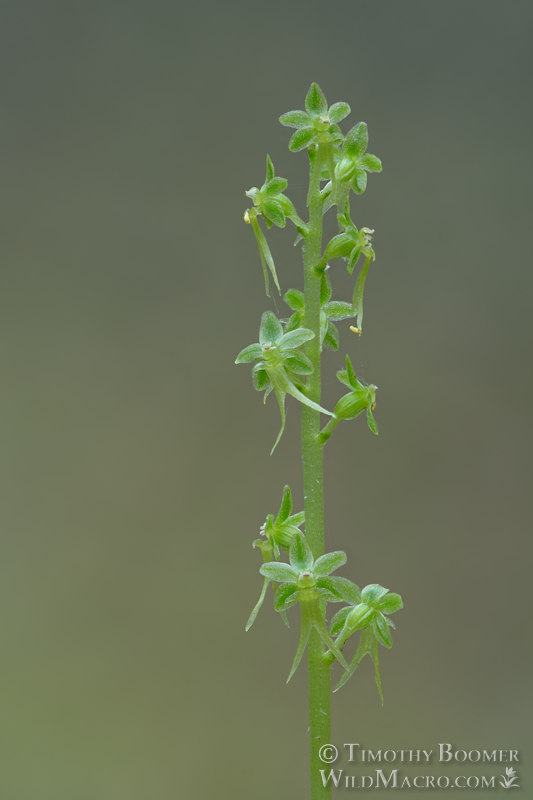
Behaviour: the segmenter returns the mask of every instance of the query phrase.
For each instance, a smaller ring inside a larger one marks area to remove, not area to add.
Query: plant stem
[[[324,444],[329,439],[336,427],[340,421],[338,417],[332,417],[326,425],[322,430],[320,434],[320,441]]]
[[[320,261],[322,244],[322,199],[320,195],[320,176],[324,155],[321,145],[311,159],[308,197],[309,219],[308,234],[305,239],[303,255],[304,263],[304,276],[305,326],[316,334],[306,345],[306,353],[313,365],[313,372],[307,384],[307,396],[319,405],[321,396],[320,297],[321,275],[315,270]],[[311,785],[311,800],[328,800],[331,796],[331,789],[323,786],[320,770],[323,766],[318,755],[320,746],[331,741],[330,702],[330,665],[324,656],[324,646],[317,632],[312,630],[308,650],[308,681]],[[306,537],[315,558],[324,553],[323,445],[320,439],[320,412],[303,405],[302,410],[302,451]]]

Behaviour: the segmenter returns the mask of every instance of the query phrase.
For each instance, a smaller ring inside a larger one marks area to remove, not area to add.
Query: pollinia
[[[319,756],[320,745],[330,742],[331,667],[337,662],[339,671],[334,691],[344,686],[367,654],[373,661],[377,689],[383,703],[378,649],[392,646],[391,630],[395,627],[390,615],[402,608],[401,596],[374,582],[361,589],[351,579],[333,574],[347,563],[344,551],[324,552],[323,449],[340,422],[364,417],[372,434],[379,434],[374,415],[377,387],[358,378],[349,355],[336,377],[346,389],[331,412],[321,402],[321,360],[323,349],[339,350],[339,322],[351,320],[350,331],[363,334],[363,294],[370,265],[375,259],[372,228],[357,227],[351,216],[351,196],[365,193],[368,174],[382,171],[381,159],[367,151],[368,131],[364,121],[356,124],[344,135],[339,125],[352,111],[345,101],[329,106],[320,87],[312,82],[305,99],[305,110],[292,110],[279,117],[282,125],[295,129],[289,142],[291,152],[308,151],[309,179],[306,220],[301,218],[287,193],[287,179],[277,176],[270,155],[266,159],[266,177],[260,188],[252,187],[245,193],[254,205],[243,213],[256,238],[268,298],[271,284],[282,294],[275,264],[263,227],[294,225],[303,256],[303,290],[289,288],[282,297],[289,310],[281,320],[272,310],[263,311],[257,341],[244,348],[236,358],[236,364],[251,364],[253,387],[267,398],[273,392],[279,406],[281,426],[272,450],[277,446],[285,428],[287,395],[301,406],[301,437],[305,510],[294,513],[291,489],[285,485],[278,514],[269,514],[253,545],[261,550],[263,561],[259,571],[263,579],[260,596],[245,628],[251,628],[271,586],[275,609],[288,625],[287,610],[296,605],[300,613],[300,637],[287,681],[292,678],[307,647],[308,657],[311,793],[313,800],[330,797],[330,788],[324,785]],[[331,273],[344,265],[349,275],[356,276],[350,300],[332,299]],[[323,218],[328,212],[335,214],[339,232],[323,243]],[[341,607],[331,617],[330,604]]]

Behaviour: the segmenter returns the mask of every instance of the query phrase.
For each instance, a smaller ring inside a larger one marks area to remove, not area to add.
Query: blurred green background
[[[330,101],[347,100],[353,108],[346,127],[363,118],[370,127],[370,150],[383,158],[384,170],[352,206],[355,222],[375,228],[376,259],[367,281],[364,336],[356,339],[343,323],[340,354],[327,354],[325,399],[332,405],[339,393],[334,375],[348,349],[361,376],[379,385],[377,417],[381,435],[375,439],[361,420],[343,426],[327,447],[326,505],[328,546],[347,550],[352,577],[362,584],[379,581],[405,597],[393,650],[382,654],[385,706],[380,708],[369,664],[334,700],[334,740],[372,747],[515,747],[526,761],[517,767],[526,793],[530,750],[531,366],[532,5],[522,0],[407,0],[270,3],[24,2],[0,7],[2,200],[1,221],[1,558],[2,700],[0,797],[10,800],[144,800],[307,797],[306,679],[304,669],[284,685],[297,640],[267,606],[248,635],[243,626],[259,591],[259,553],[249,546],[266,514],[277,509],[283,484],[289,482],[301,508],[298,406],[289,400],[287,432],[272,458],[268,454],[280,422],[273,399],[263,408],[246,368],[232,366],[237,351],[256,338],[260,313],[268,307],[253,233],[243,224],[244,190],[263,181],[266,151],[301,205],[307,179],[306,153],[290,155],[278,115],[301,105],[310,81],[318,80]],[[283,287],[300,286],[299,252],[292,249],[292,232],[274,231],[271,241]],[[469,766],[465,774],[498,774],[498,767]],[[337,298],[347,285],[338,264]],[[403,796],[433,797],[419,789]]]

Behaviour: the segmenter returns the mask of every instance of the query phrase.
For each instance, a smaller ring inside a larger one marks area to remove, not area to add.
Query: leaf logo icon
[[[515,770],[511,767],[507,767],[505,771],[505,775],[501,775],[500,786],[506,789],[513,788],[519,788],[518,777]]]

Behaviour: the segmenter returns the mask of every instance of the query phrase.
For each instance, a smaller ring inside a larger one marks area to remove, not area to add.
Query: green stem
[[[320,434],[320,441],[324,444],[331,436],[333,432],[341,420],[337,417],[333,417],[326,425],[322,430]]]
[[[316,268],[320,262],[322,243],[322,199],[320,195],[320,175],[324,156],[323,147],[319,146],[318,150],[311,155],[310,176],[308,196],[309,224],[303,252],[304,266],[304,291],[305,313],[304,326],[316,334],[306,345],[306,353],[313,365],[313,372],[307,384],[307,395],[313,402],[320,404],[321,395],[320,342],[320,291],[321,277]],[[331,788],[323,786],[320,771],[323,766],[319,758],[319,746],[331,742],[330,701],[330,665],[324,655],[324,646],[318,633],[314,628],[310,635],[308,651],[308,677],[311,789],[311,800],[330,800]],[[307,406],[302,406],[302,450],[306,536],[315,558],[324,553],[323,445],[320,439],[320,412]]]

